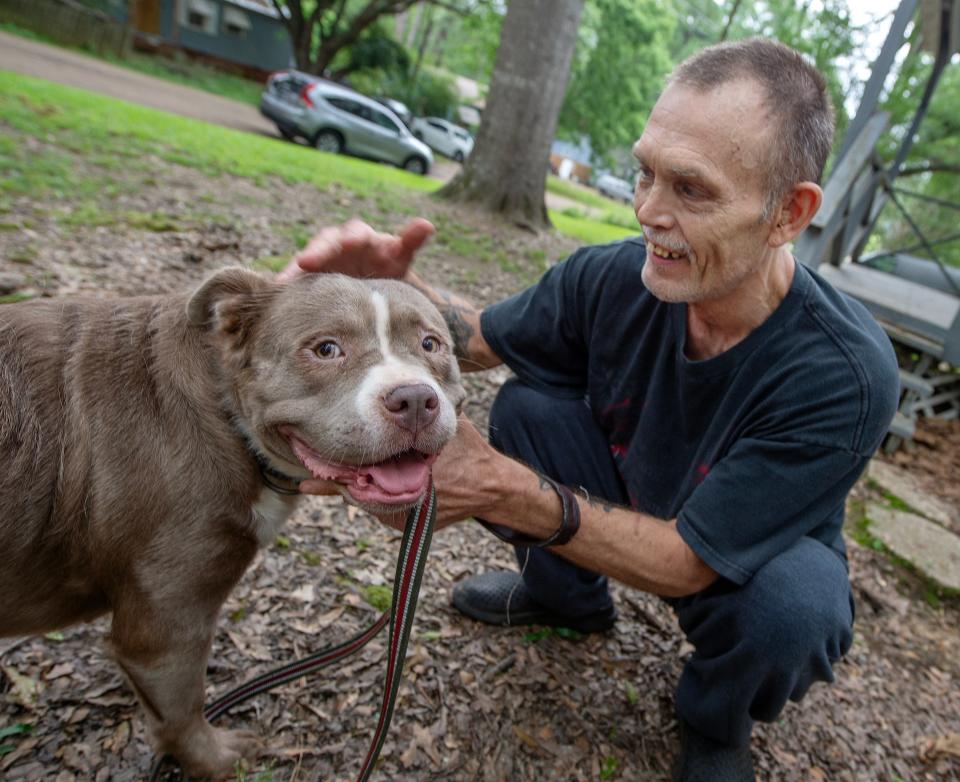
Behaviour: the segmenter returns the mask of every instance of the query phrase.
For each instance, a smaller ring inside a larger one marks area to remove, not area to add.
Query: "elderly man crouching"
[[[496,625],[549,624],[591,632],[612,628],[617,615],[607,587],[607,577],[667,598],[694,650],[684,667],[675,698],[683,736],[676,779],[712,782],[754,779],[749,740],[755,720],[774,721],[788,700],[800,700],[814,681],[831,681],[833,665],[850,647],[854,612],[842,532],[845,498],[884,435],[897,403],[897,365],[888,339],[862,306],[839,293],[793,257],[789,245],[808,225],[821,203],[820,177],[832,143],[833,119],[823,77],[796,52],[778,43],[757,39],[707,48],[676,68],[634,149],[641,169],[633,205],[644,236],[580,250],[526,291],[483,310],[429,285],[409,269],[414,254],[433,228],[416,220],[395,237],[356,223],[321,232],[288,269],[400,277],[424,291],[445,313],[465,372],[507,364],[517,375],[501,389],[491,412],[490,444],[467,421],[434,468],[442,525],[474,517],[516,546],[522,572],[485,572],[456,586],[452,602],[467,616]]]

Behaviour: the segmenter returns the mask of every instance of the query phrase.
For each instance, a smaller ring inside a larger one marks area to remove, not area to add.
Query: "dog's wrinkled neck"
[[[256,446],[243,423],[234,416],[231,421],[234,429],[248,452],[256,463],[262,481],[266,487],[277,494],[294,496],[300,494],[299,487],[300,479],[292,477],[274,468],[266,457]]]

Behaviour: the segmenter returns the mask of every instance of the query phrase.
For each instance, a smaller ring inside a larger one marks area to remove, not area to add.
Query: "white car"
[[[472,150],[475,141],[467,130],[444,119],[433,117],[422,117],[414,119],[410,126],[415,137],[423,141],[434,150],[455,160],[462,163]]]
[[[635,189],[629,182],[608,174],[599,177],[596,183],[596,188],[602,195],[629,203],[633,202]]]

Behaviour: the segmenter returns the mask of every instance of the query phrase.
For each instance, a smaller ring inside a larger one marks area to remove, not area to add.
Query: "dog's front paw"
[[[263,748],[262,740],[252,731],[220,729],[204,723],[204,729],[191,737],[180,758],[181,764],[189,776],[218,781],[235,779],[238,765],[242,760],[254,760]]]

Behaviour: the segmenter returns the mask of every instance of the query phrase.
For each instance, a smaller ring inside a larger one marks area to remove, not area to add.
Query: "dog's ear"
[[[277,285],[247,269],[239,267],[229,267],[216,272],[197,289],[188,302],[187,307],[188,320],[194,326],[205,327],[218,333],[236,346],[242,344],[265,306],[277,289]]]

